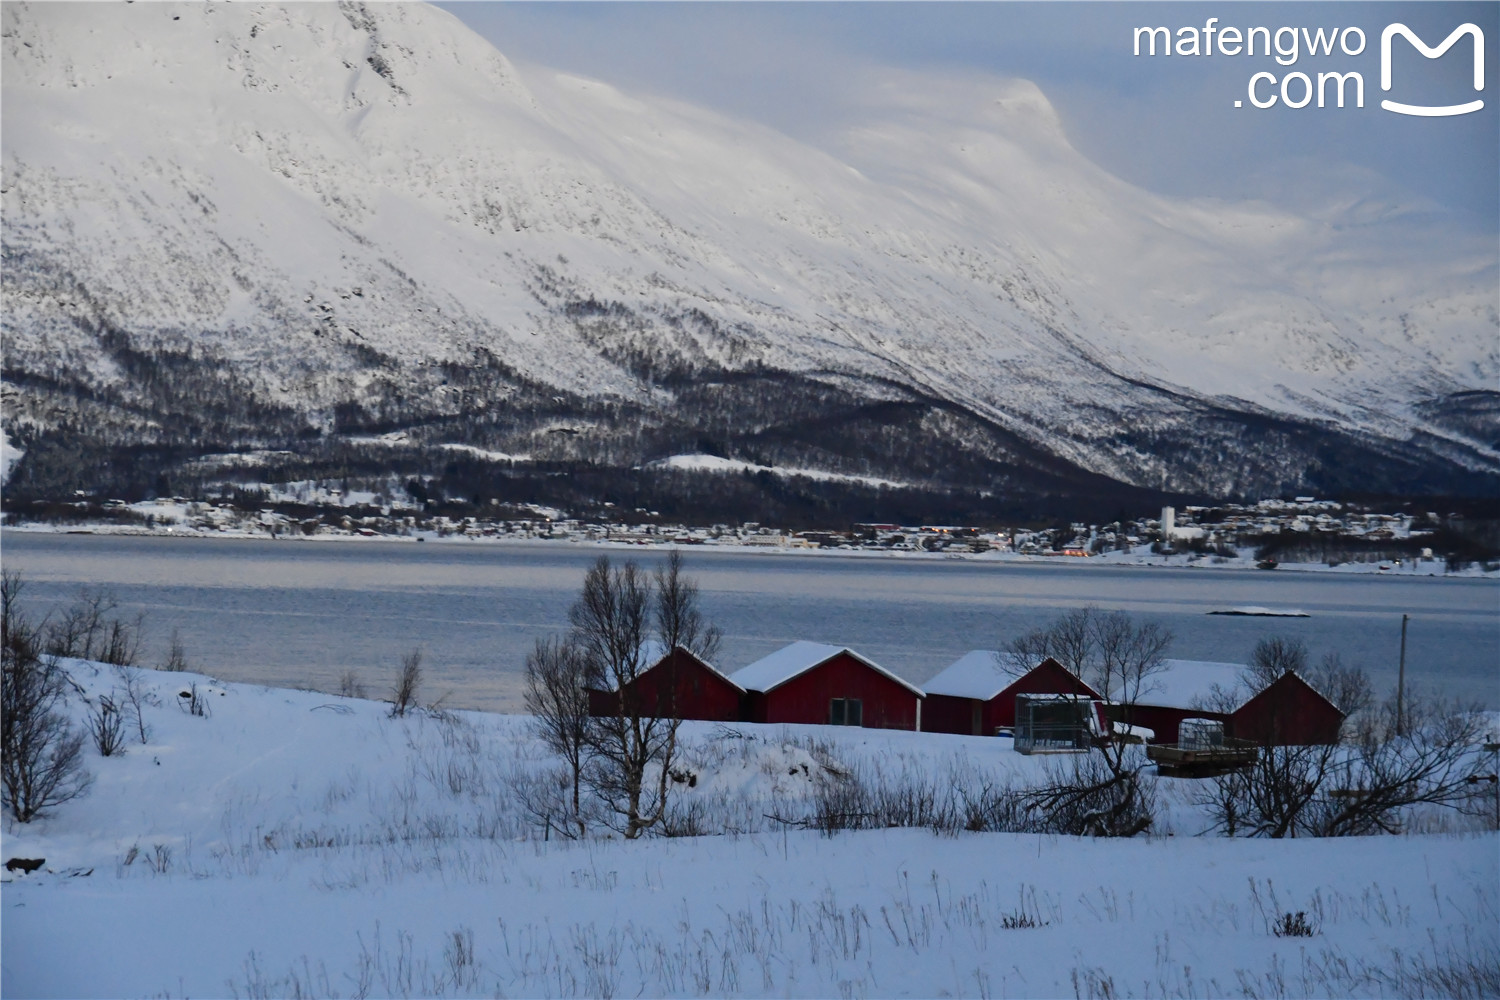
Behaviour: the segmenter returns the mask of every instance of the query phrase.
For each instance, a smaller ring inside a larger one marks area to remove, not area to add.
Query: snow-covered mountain
[[[413,445],[455,444],[538,460],[579,458],[626,467],[704,451],[731,460],[990,489],[1102,482],[1221,495],[1286,489],[1488,490],[1500,473],[1495,390],[1500,363],[1494,251],[1389,211],[1299,217],[1261,205],[1170,201],[1118,181],[1073,150],[1046,98],[1029,82],[896,77],[868,96],[866,118],[824,152],[757,125],[667,100],[633,97],[592,79],[517,68],[445,11],[412,4],[5,4],[3,10],[3,204],[6,418],[8,433],[29,448],[18,475],[49,482],[43,459],[147,446],[161,463],[256,447],[307,453],[394,430]]]

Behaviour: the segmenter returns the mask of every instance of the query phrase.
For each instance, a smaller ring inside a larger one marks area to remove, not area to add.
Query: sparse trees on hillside
[[[73,604],[61,611],[46,627],[46,652],[54,656],[94,659],[109,631],[109,614],[119,606],[111,592],[103,588],[85,588],[80,590]]]
[[[44,646],[47,654],[59,657],[75,657],[119,665],[132,665],[137,655],[144,626],[144,615],[138,615],[131,622],[111,615],[119,606],[112,592],[105,588],[80,588],[73,603],[57,613],[56,617],[45,623]]]

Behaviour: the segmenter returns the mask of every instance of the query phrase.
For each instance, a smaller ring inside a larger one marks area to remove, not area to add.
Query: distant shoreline
[[[1112,567],[1116,568],[1245,570],[1263,574],[1286,573],[1314,573],[1411,578],[1500,580],[1500,573],[1475,566],[1450,573],[1439,558],[1412,563],[1374,562],[1337,564],[1281,562],[1275,570],[1260,569],[1252,553],[1231,557],[1180,554],[1167,556],[1146,551],[1105,553],[1094,556],[1046,556],[1008,552],[921,552],[906,550],[708,543],[685,545],[673,542],[647,544],[601,539],[440,535],[434,531],[418,531],[409,535],[340,533],[321,533],[311,536],[287,533],[277,535],[240,529],[205,531],[193,528],[149,528],[104,524],[57,525],[24,523],[4,526],[0,531],[37,535],[89,535],[167,539],[236,539],[304,543],[378,543],[431,544],[444,546],[585,547],[598,549],[601,553],[682,550],[753,556],[917,560],[924,562],[957,561],[1019,568],[1029,566]]]

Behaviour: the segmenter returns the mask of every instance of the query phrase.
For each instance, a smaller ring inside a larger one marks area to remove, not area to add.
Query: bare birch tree
[[[1306,673],[1309,655],[1306,645],[1301,640],[1269,635],[1258,640],[1252,652],[1244,679],[1254,693],[1262,690],[1288,672]]]
[[[1309,666],[1310,654],[1303,641],[1279,636],[1269,636],[1257,641],[1242,679],[1251,695],[1259,693],[1288,673],[1296,673],[1327,699],[1345,715],[1344,731],[1352,731],[1375,704],[1369,676],[1359,666],[1345,665],[1338,652],[1329,652],[1315,665]]]
[[[670,766],[675,753],[679,719],[661,717],[654,706],[641,705],[642,695],[636,682],[649,664],[644,662],[643,642],[649,637],[654,597],[651,580],[630,560],[617,568],[603,555],[587,573],[581,593],[569,611],[573,641],[587,659],[592,675],[616,694],[616,713],[595,719],[590,731],[590,760],[585,774],[590,786],[614,816],[616,826],[625,837],[632,840],[659,821],[665,808]],[[653,764],[660,770],[648,785]]]
[[[1345,665],[1337,652],[1331,652],[1324,655],[1317,665],[1312,668],[1307,679],[1311,685],[1346,715],[1346,726],[1353,725],[1357,727],[1365,716],[1374,706],[1375,700],[1370,680],[1366,672],[1358,666]]]
[[[1123,707],[1134,705],[1149,689],[1151,678],[1164,668],[1164,655],[1173,640],[1171,631],[1152,621],[1138,622],[1123,611],[1104,612],[1092,605],[1066,612],[1050,624],[1017,637],[1006,645],[1002,663],[1009,663],[1014,672],[1025,673],[1048,656],[1100,691],[1107,699]]]
[[[1004,648],[1011,658],[1002,660],[1002,664],[1009,664],[1009,672],[1024,674],[1046,658],[1052,658],[1083,680],[1092,665],[1094,649],[1092,623],[1099,610],[1091,605],[1067,612],[1045,627],[1038,628],[1013,639]]]
[[[1123,722],[1129,723],[1131,710],[1151,688],[1153,678],[1165,668],[1165,653],[1173,641],[1172,632],[1154,621],[1137,622],[1124,612],[1116,611],[1105,614],[1095,611],[1090,619],[1088,631],[1091,638],[1096,688],[1120,707]]]
[[[699,607],[699,589],[695,581],[683,575],[683,559],[679,551],[673,550],[655,574],[656,598],[654,617],[657,637],[667,653],[678,647],[688,650],[705,662],[713,662],[717,657],[722,637],[721,629],[707,621]]]
[[[571,778],[571,812],[568,826],[582,836],[586,831],[581,804],[581,784],[593,737],[588,692],[591,676],[588,660],[573,642],[553,638],[538,641],[526,660],[524,701],[532,720],[533,731],[546,747],[565,761]]]
[[[682,558],[675,551],[652,577],[629,560],[618,567],[602,556],[587,573],[580,595],[568,612],[572,631],[568,641],[581,656],[591,684],[611,691],[615,699],[613,712],[589,722],[583,780],[611,814],[613,826],[631,840],[658,823],[665,811],[681,718],[674,676],[660,677],[649,692],[636,682],[655,664],[647,661],[647,639],[656,639],[669,657],[679,646],[706,660],[716,655],[721,633],[700,611],[698,585],[683,574]]]

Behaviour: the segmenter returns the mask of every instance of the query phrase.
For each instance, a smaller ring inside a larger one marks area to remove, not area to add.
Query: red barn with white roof
[[[915,730],[920,729],[923,692],[872,661],[844,647],[804,641],[796,642],[733,673],[729,679],[746,691],[744,720],[753,722],[855,725],[861,727]]]
[[[1014,727],[1017,694],[1054,694],[1096,699],[1102,696],[1050,656],[1029,669],[1008,656],[989,650],[975,650],[966,654],[923,685],[927,697],[923,706],[923,731],[969,735],[994,735],[999,728]]]
[[[1247,669],[1243,664],[1166,659],[1163,670],[1147,679],[1127,722],[1154,730],[1153,743],[1179,743],[1179,726],[1184,718],[1205,718],[1225,722],[1225,735],[1265,745],[1301,745],[1337,742],[1345,714],[1295,672],[1286,674],[1259,692],[1249,693],[1242,679]],[[1111,719],[1121,719],[1121,706],[1109,706]]]

